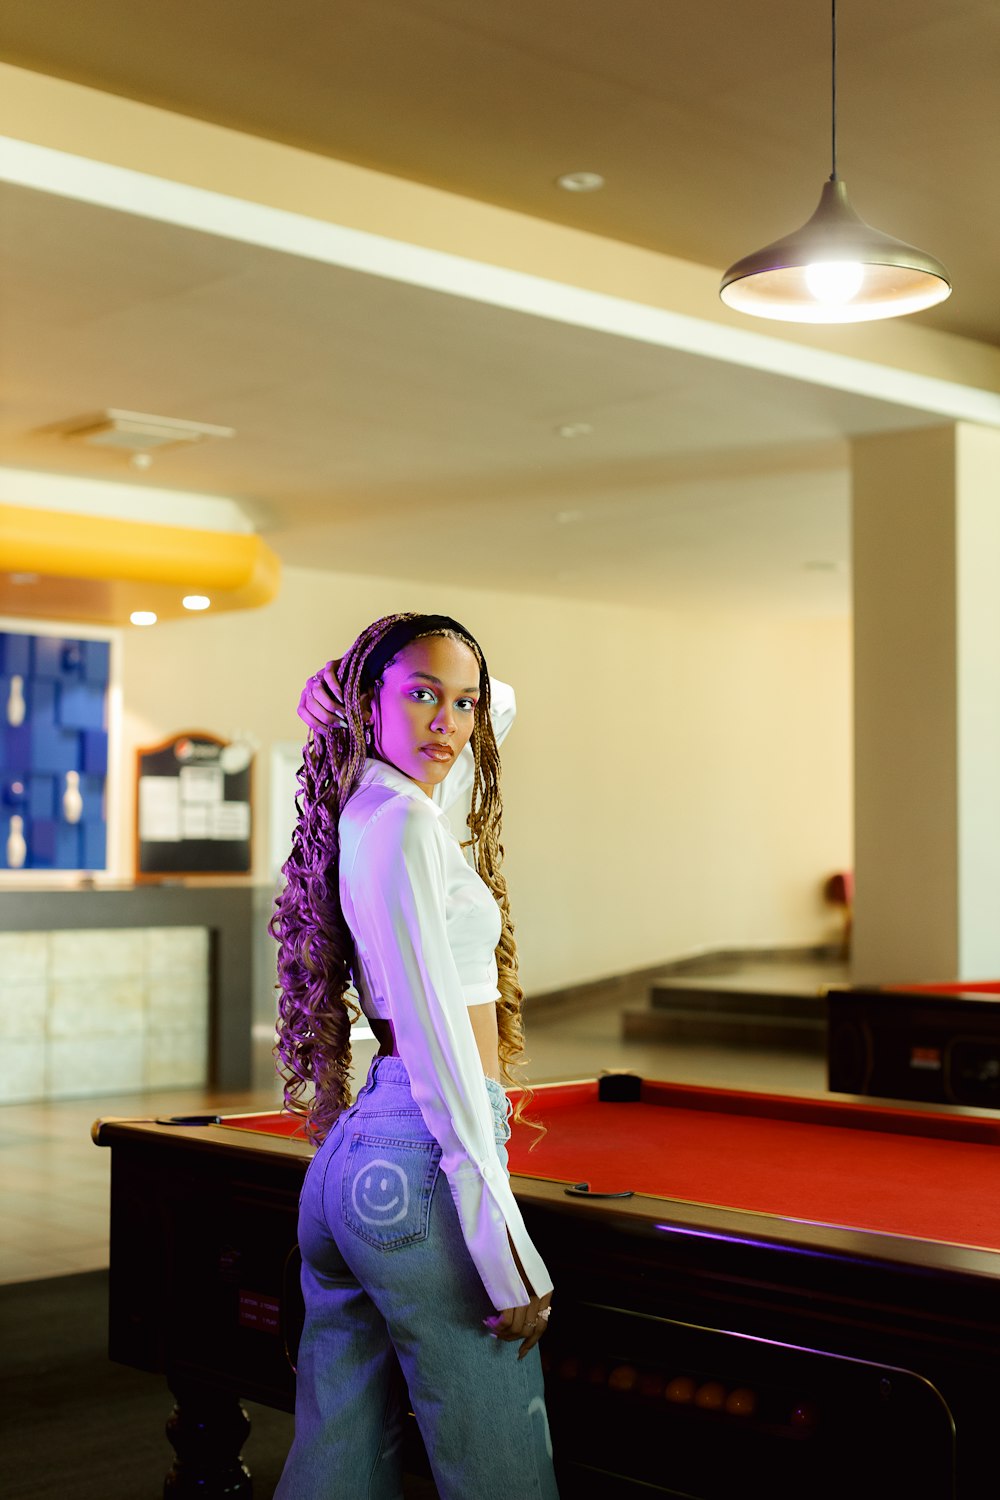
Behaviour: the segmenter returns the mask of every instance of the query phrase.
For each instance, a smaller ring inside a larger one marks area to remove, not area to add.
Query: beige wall
[[[804,943],[828,938],[836,927],[818,892],[824,875],[850,864],[850,643],[848,622],[684,615],[289,568],[278,601],[256,612],[172,623],[125,635],[123,692],[126,777],[133,775],[134,748],[182,730],[251,731],[261,743],[256,784],[256,875],[265,883],[269,745],[300,738],[295,709],[303,679],[329,656],[339,656],[362,627],[381,614],[411,608],[448,612],[466,623],[482,642],[492,673],[516,685],[519,717],[505,749],[505,847],[525,985],[539,992],[717,946]]]

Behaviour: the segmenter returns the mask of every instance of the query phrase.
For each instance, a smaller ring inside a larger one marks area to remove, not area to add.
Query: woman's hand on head
[[[492,1336],[507,1342],[521,1341],[521,1347],[518,1353],[518,1360],[522,1359],[538,1342],[547,1329],[550,1303],[552,1295],[550,1291],[540,1298],[533,1296],[525,1306],[506,1309],[484,1320],[484,1325]]]
[[[341,727],[345,722],[343,695],[338,676],[342,658],[330,662],[308,679],[301,694],[297,711],[299,717],[310,728],[321,730]]]

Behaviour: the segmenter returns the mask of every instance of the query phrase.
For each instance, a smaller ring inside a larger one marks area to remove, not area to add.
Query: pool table
[[[555,1283],[551,1327],[541,1346],[562,1500],[660,1495],[715,1500],[766,1494],[770,1499],[979,1500],[997,1488],[994,1431],[1000,1411],[1000,1120],[994,1112],[826,1096],[789,1096],[671,1084],[613,1072],[600,1078],[539,1086],[524,1111],[548,1133],[518,1125],[510,1143],[512,1186]],[[238,1397],[292,1409],[295,1353],[301,1321],[295,1222],[298,1192],[311,1149],[286,1116],[232,1116],[219,1123],[98,1120],[93,1138],[112,1149],[110,1354],[114,1360],[165,1374],[179,1402],[171,1425],[179,1459],[167,1484],[170,1495],[249,1495],[238,1452],[247,1431]]]
[[[967,983],[831,988],[827,993],[827,1085],[830,1090],[935,1103],[947,1103],[997,1109],[1000,1105],[1000,983],[993,981]]]

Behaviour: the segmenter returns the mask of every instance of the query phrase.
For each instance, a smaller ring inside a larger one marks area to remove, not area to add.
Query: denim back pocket
[[[395,1250],[423,1240],[427,1236],[432,1193],[440,1166],[441,1148],[434,1140],[401,1139],[370,1134],[355,1135],[349,1149],[342,1178],[342,1206],[344,1223],[357,1237],[382,1250]]]

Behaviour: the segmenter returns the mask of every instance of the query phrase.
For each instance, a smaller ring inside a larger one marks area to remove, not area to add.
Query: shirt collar
[[[384,785],[399,793],[428,802],[442,821],[449,827],[446,816],[433,798],[427,796],[426,792],[409,777],[395,767],[382,760],[368,756],[365,760],[364,769],[360,778],[360,785],[377,784]]]

